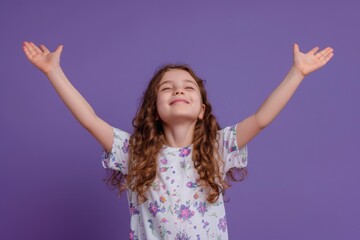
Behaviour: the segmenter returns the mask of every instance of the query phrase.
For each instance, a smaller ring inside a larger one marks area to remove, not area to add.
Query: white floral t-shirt
[[[137,193],[127,190],[129,208],[131,217],[130,230],[130,239],[148,240],[157,239],[195,240],[202,239],[228,239],[227,226],[223,197],[221,194],[215,203],[210,203],[206,201],[207,196],[203,188],[198,185],[198,174],[193,165],[192,156],[192,145],[182,148],[176,148],[165,146],[160,150],[157,160],[157,167],[158,173],[156,178],[152,185],[146,193],[147,201],[140,205],[137,204]],[[220,167],[223,171],[223,178],[228,170],[234,167],[241,168],[246,167],[247,163],[247,144],[240,149],[237,147],[236,134],[236,125],[218,131],[219,153],[220,157],[224,160],[224,165]],[[102,163],[105,168],[109,168],[120,171],[126,175],[128,171],[128,167],[129,134],[114,127],[114,140],[111,152],[102,151]]]

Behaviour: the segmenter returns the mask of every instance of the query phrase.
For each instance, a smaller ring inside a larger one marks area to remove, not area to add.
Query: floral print
[[[129,145],[129,140],[127,139],[125,139],[123,143],[122,150],[124,153],[128,153]]]
[[[131,218],[129,239],[137,240],[150,239],[176,239],[180,240],[195,239],[228,239],[227,226],[223,197],[220,195],[218,201],[214,203],[210,203],[206,201],[206,192],[198,182],[199,176],[194,166],[192,159],[192,152],[193,146],[179,148],[174,148],[165,146],[161,148],[157,160],[157,174],[156,178],[146,193],[147,201],[139,205],[137,202],[137,194],[128,190],[129,211]],[[236,140],[236,125],[218,131],[218,144],[219,154],[223,161],[223,165],[221,166],[223,178],[229,169],[235,167],[239,168],[246,167],[247,163],[247,147],[238,148]],[[114,143],[111,152],[102,151],[102,163],[105,168],[110,168],[121,172],[127,174],[129,154],[129,141],[130,135],[124,131],[114,128]]]
[[[184,232],[180,232],[182,233],[177,233],[175,237],[175,240],[190,240],[191,238]]]
[[[207,228],[208,225],[209,227],[209,222],[208,222],[203,219],[202,221],[203,227],[203,229]]]
[[[157,201],[153,202],[150,202],[149,207],[148,209],[153,216],[154,218],[158,212],[164,212],[165,208],[163,208],[160,210],[159,206]]]
[[[186,186],[189,188],[197,188],[198,186],[196,182],[191,182],[191,181],[187,183],[186,182]]]
[[[221,218],[219,219],[218,228],[224,232],[226,231],[227,223],[225,215],[224,218]]]
[[[135,207],[133,203],[130,203],[129,207],[130,215],[132,216],[138,214],[139,214],[139,210]]]
[[[165,165],[169,162],[168,161],[166,158],[164,158],[160,160],[161,163]]]
[[[129,239],[132,240],[138,240],[137,236],[135,236],[135,232],[131,230],[130,229]]]
[[[191,218],[193,215],[194,217],[194,211],[192,211],[190,210],[190,206],[181,205],[180,209],[175,212],[178,214],[178,218],[180,219],[187,220]]]
[[[180,154],[178,155],[181,157],[186,157],[190,154],[191,150],[189,147],[187,147],[179,149]]]
[[[205,202],[200,202],[200,203],[197,209],[199,213],[203,216],[204,216],[204,213],[207,212],[206,202],[204,201]]]
[[[167,202],[166,201],[166,198],[163,196],[160,197],[160,202],[163,203]]]

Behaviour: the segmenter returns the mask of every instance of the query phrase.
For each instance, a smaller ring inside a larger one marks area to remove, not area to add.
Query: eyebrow
[[[197,83],[194,81],[189,79],[185,79],[182,81],[186,82],[191,83],[197,86]],[[170,80],[166,80],[160,84],[159,87],[163,85],[164,84],[168,83],[172,83],[174,81]]]

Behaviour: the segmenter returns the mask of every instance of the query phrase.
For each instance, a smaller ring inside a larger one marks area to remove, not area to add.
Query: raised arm
[[[54,52],[50,52],[44,45],[40,45],[40,48],[33,43],[24,41],[23,45],[23,49],[28,60],[36,67],[45,74],[61,99],[65,104],[72,114],[83,127],[102,145],[105,150],[110,151],[112,146],[113,138],[113,130],[111,126],[97,116],[93,109],[89,104],[69,81],[60,66],[60,55],[64,47],[60,44]]]
[[[293,52],[294,56],[293,65],[283,81],[279,85],[263,103],[257,111],[257,112],[239,123],[237,126],[237,138],[238,146],[241,147],[248,143],[253,138],[263,129],[271,123],[284,107],[290,99],[306,75],[324,66],[334,55],[332,48],[328,47],[319,52],[316,52],[320,49],[317,46],[305,54],[300,52],[298,44],[294,44]]]

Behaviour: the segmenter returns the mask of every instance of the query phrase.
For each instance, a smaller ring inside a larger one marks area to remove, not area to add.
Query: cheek
[[[158,95],[156,101],[155,105],[156,103],[156,107],[159,107],[163,104],[164,100],[161,96],[162,95]]]
[[[161,119],[162,112],[164,105],[163,107],[164,103],[164,98],[163,98],[160,96],[158,96],[156,100],[156,104],[155,102],[156,105],[157,113]]]

